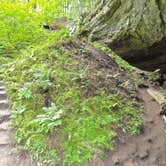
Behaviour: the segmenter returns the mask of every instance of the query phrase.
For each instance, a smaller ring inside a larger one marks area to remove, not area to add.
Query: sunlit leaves
[[[32,98],[32,92],[31,87],[25,87],[21,89],[20,88],[18,95],[20,99],[28,99]]]
[[[43,109],[44,113],[39,115],[28,125],[33,125],[35,124],[40,126],[37,131],[39,132],[43,132],[46,133],[51,130],[55,129],[55,127],[60,126],[62,123],[61,116],[63,112],[63,110],[59,109],[58,108],[53,102],[50,107],[44,108]]]

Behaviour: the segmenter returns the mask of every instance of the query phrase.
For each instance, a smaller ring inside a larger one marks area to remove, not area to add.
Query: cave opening
[[[124,56],[122,54],[122,58],[129,62],[131,65],[136,67],[142,70],[150,72],[158,71],[160,74],[160,78],[156,81],[158,82],[160,86],[162,86],[166,87],[166,37],[159,42],[154,44],[150,47],[148,49],[138,50],[132,50],[131,52]]]
[[[136,51],[132,51],[129,55],[131,56],[128,56],[122,57],[127,61],[132,65],[143,70],[148,71],[152,71],[152,72],[158,69],[159,69],[162,74],[166,74],[166,38],[163,38],[160,42],[153,44],[150,48],[142,50]]]

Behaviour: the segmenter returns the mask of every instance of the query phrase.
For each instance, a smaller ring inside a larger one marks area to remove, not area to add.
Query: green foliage
[[[1,26],[0,31],[0,55],[3,56],[8,57],[12,57],[17,55],[21,52],[20,51],[27,48],[30,49],[42,44],[43,43],[47,43],[52,40],[55,40],[57,37],[57,35],[62,35],[62,37],[69,32],[65,29],[62,29],[60,33],[49,32],[42,27],[49,19],[48,17],[47,19],[47,13],[44,12],[45,10],[50,12],[50,10],[47,10],[48,6],[57,13],[55,6],[56,5],[60,7],[62,7],[60,1],[53,2],[53,1],[45,3],[44,2],[43,0],[41,1],[41,5],[43,5],[44,10],[42,15],[41,16],[39,12],[34,11],[31,9],[32,4],[30,4],[35,2],[34,1],[30,1],[30,3],[25,3],[16,0],[15,2],[7,0],[8,1],[1,1],[0,4],[0,22]],[[55,19],[58,15],[56,17],[51,15],[52,19],[54,19],[55,23]],[[54,6],[52,6],[53,4],[54,2]]]
[[[31,86],[30,88],[26,87],[25,87],[21,89],[19,89],[19,94],[18,95],[19,99],[25,99],[23,98],[27,99],[30,99],[32,96]]]
[[[49,24],[54,23],[55,23],[55,18],[60,17],[66,17],[65,8],[64,10],[65,5],[67,8],[67,4],[69,0],[55,0],[57,1],[53,0],[31,0],[27,5],[30,7],[34,8],[33,10],[41,15],[41,17],[45,23]],[[35,5],[35,9],[34,7]]]
[[[58,158],[62,157],[65,161],[60,161],[67,164],[72,165],[78,163],[83,163],[88,160],[90,160],[95,153],[98,153],[102,155],[105,149],[111,150],[113,147],[114,139],[117,135],[117,129],[119,128],[126,132],[133,134],[139,133],[142,121],[141,121],[137,111],[132,107],[133,103],[128,102],[127,105],[124,100],[119,99],[118,94],[107,93],[105,90],[98,88],[98,92],[95,96],[83,97],[90,83],[88,79],[89,77],[89,73],[86,66],[75,59],[75,55],[70,52],[66,51],[62,48],[57,48],[53,46],[45,46],[45,47],[37,49],[33,51],[33,56],[29,59],[30,53],[25,54],[5,67],[4,72],[4,77],[7,83],[8,91],[12,102],[13,118],[13,125],[16,129],[15,137],[18,142],[23,145],[25,149],[29,149],[35,158],[45,163],[50,165],[55,162],[59,162]],[[46,96],[52,104],[46,109],[45,104]],[[43,87],[43,81],[48,81],[49,85]],[[48,145],[48,143],[53,141],[53,147]],[[58,154],[62,154],[61,155],[57,158]],[[55,138],[52,136],[55,134]]]
[[[0,2],[0,23],[2,27],[0,30],[0,54],[3,56],[7,55],[8,56],[17,51],[31,45],[32,44],[38,43],[44,36],[44,34],[39,26],[40,20],[36,14],[31,13],[25,6],[11,3],[4,2]]]
[[[38,115],[31,123],[30,121],[30,126],[31,124],[36,125],[34,124],[39,125],[38,131],[36,132],[41,132],[48,133],[48,131],[50,131],[54,129],[56,128],[54,127],[60,126],[62,124],[61,115],[63,112],[62,110],[58,110],[57,106],[53,103],[52,103],[50,107],[44,107],[43,110],[43,114]]]
[[[87,65],[82,63],[77,59],[74,51],[63,47],[62,43],[69,43],[72,38],[69,38],[69,33],[67,29],[61,29],[57,31],[48,31],[43,29],[41,25],[45,23],[52,23],[56,17],[61,16],[58,13],[62,11],[63,5],[68,1],[59,1],[33,0],[28,3],[17,1],[6,0],[0,2],[0,22],[3,28],[0,29],[0,53],[3,57],[0,61],[4,63],[1,68],[1,72],[6,83],[8,95],[11,101],[12,119],[12,124],[15,129],[15,138],[18,143],[23,146],[23,149],[30,151],[32,156],[37,160],[46,165],[53,166],[58,165],[68,165],[81,164],[92,158],[94,154],[98,153],[102,156],[105,150],[113,150],[114,139],[117,135],[117,129],[133,134],[140,132],[141,120],[138,111],[133,108],[134,103],[123,101],[118,94],[114,94],[101,87],[97,87],[97,93],[94,95],[85,95],[90,85],[94,83],[89,79],[90,75]],[[38,9],[33,9],[36,2],[38,5]],[[103,51],[107,51],[105,47],[100,47]],[[96,78],[101,77],[99,73],[95,75]],[[39,11],[42,7],[42,13]],[[128,67],[126,64],[123,65]]]

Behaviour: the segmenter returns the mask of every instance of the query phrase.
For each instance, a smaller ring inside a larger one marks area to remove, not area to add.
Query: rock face
[[[142,59],[148,59],[157,58],[160,56],[164,56],[165,62],[166,64],[166,46],[165,48],[166,40],[166,0],[103,0],[98,2],[98,4],[95,10],[89,15],[82,20],[81,25],[81,34],[89,37],[93,41],[100,41],[106,44],[116,52],[123,57],[131,62],[136,61],[145,61]],[[161,62],[158,58],[157,60]]]

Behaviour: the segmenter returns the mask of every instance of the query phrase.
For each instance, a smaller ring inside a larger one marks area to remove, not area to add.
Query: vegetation
[[[2,27],[0,30],[0,36],[1,72],[6,84],[9,98],[11,102],[12,118],[12,125],[15,130],[15,138],[21,150],[28,150],[35,159],[46,165],[53,166],[60,163],[68,165],[81,164],[92,159],[94,154],[99,153],[101,158],[105,155],[105,150],[112,150],[114,147],[114,140],[118,133],[118,129],[126,133],[135,134],[139,133],[142,121],[140,115],[140,109],[134,100],[127,101],[121,97],[121,90],[116,89],[114,93],[111,88],[100,86],[95,86],[95,94],[91,88],[94,84],[92,77],[96,80],[105,79],[106,76],[105,71],[101,71],[96,68],[91,73],[89,65],[78,57],[80,50],[84,55],[88,56],[88,50],[70,46],[71,43],[75,41],[75,37],[71,37],[68,30],[64,27],[55,31],[50,31],[42,27],[47,23],[53,23],[54,19],[61,16],[56,13],[61,13],[63,6],[62,1],[38,1],[43,10],[42,14],[33,8],[35,0],[28,3],[8,1],[0,1],[0,19]],[[119,65],[127,70],[132,68],[120,58]],[[93,66],[100,66],[99,62],[94,62]],[[109,82],[114,76],[107,75]],[[121,86],[127,86],[127,84],[121,84]],[[116,55],[111,54],[116,59]],[[101,46],[99,48],[106,48]]]

